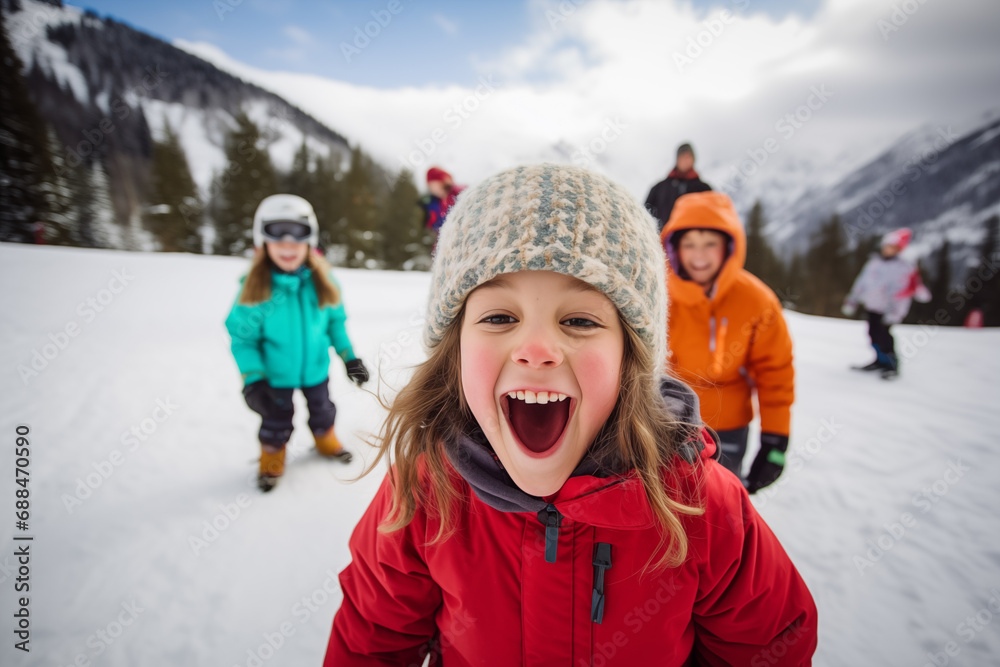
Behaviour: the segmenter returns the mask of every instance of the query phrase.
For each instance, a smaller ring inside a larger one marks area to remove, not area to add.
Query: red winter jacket
[[[808,665],[816,646],[816,610],[808,589],[771,531],[753,508],[740,481],[710,457],[716,446],[704,431],[703,465],[677,464],[682,487],[703,489],[705,515],[683,519],[690,542],[689,556],[683,566],[665,570],[643,570],[659,553],[659,535],[639,480],[632,475],[601,478],[587,475],[570,478],[551,501],[562,516],[554,562],[546,562],[546,529],[534,513],[499,511],[480,500],[467,483],[460,483],[466,502],[459,513],[455,535],[440,544],[427,545],[437,531],[437,521],[419,509],[408,527],[386,535],[376,531],[390,508],[391,490],[387,477],[350,540],[353,562],[339,575],[345,599],[334,620],[325,666],[384,665],[419,667],[430,650],[444,667],[475,665],[540,667],[606,665],[750,665]],[[610,567],[603,571],[603,609],[599,623],[592,617],[601,600],[594,562],[596,544],[610,544]]]

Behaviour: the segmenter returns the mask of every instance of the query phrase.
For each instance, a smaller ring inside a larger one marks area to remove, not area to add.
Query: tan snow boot
[[[352,459],[352,454],[345,450],[335,435],[333,426],[324,434],[314,434],[317,451],[323,456],[340,460],[345,463],[349,463]]]
[[[271,446],[266,445],[262,445],[258,481],[258,486],[261,491],[268,492],[275,487],[284,470],[285,452],[287,448],[283,447],[277,449]]]

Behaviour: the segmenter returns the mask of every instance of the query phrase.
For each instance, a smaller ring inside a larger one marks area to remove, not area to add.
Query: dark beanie
[[[685,153],[689,153],[694,157],[694,151],[690,143],[682,143],[677,149],[677,157]]]

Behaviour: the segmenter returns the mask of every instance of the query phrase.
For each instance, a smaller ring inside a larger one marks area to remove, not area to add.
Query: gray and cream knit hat
[[[664,364],[666,357],[667,300],[664,253],[656,233],[656,221],[625,188],[599,174],[574,166],[546,164],[516,167],[493,176],[460,194],[440,231],[432,272],[425,341],[431,349],[441,341],[445,331],[457,316],[469,292],[499,275],[525,270],[548,270],[571,276],[593,285],[608,297],[653,354],[654,363]]]

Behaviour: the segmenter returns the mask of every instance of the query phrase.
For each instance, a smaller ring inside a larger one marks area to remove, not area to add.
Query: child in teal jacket
[[[232,338],[232,351],[245,384],[243,393],[248,406],[263,418],[259,433],[261,452],[258,486],[264,492],[273,489],[283,472],[286,446],[292,431],[293,406],[292,395],[296,387],[304,393],[310,415],[308,422],[320,454],[349,463],[351,455],[337,440],[333,427],[337,409],[328,396],[329,349],[332,345],[345,364],[348,376],[360,386],[370,378],[362,361],[356,357],[345,327],[346,316],[339,286],[325,260],[313,250],[318,242],[318,227],[314,210],[306,200],[293,195],[274,195],[263,199],[255,214],[253,233],[257,253],[225,324]]]

